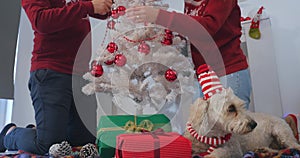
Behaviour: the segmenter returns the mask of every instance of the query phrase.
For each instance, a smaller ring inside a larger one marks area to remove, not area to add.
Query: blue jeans
[[[234,73],[229,74],[225,76],[220,77],[220,80],[224,87],[226,88],[231,87],[231,88],[235,94],[236,95],[245,102],[245,106],[248,110],[249,108],[251,92],[252,89],[250,76],[249,71],[249,69],[245,69]],[[199,88],[199,91],[196,92],[196,97],[203,97],[202,89],[201,88],[198,82],[196,83]],[[194,99],[196,99],[195,97]]]
[[[51,145],[56,143],[60,143],[63,141],[68,141],[73,146],[81,146],[90,143],[95,143],[96,125],[96,100],[94,95],[88,96],[82,94],[81,89],[86,83],[81,76],[74,76],[72,80],[72,75],[57,72],[47,69],[42,69],[33,72],[30,74],[29,87],[35,113],[36,129],[29,129],[17,127],[4,138],[4,144],[7,149],[16,150],[23,150],[32,153],[43,155],[47,153]]]

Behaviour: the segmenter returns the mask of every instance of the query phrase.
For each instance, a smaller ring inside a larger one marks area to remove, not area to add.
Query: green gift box
[[[99,148],[99,153],[101,158],[112,158],[115,156],[116,138],[117,135],[125,133],[130,133],[135,132],[141,130],[157,130],[155,129],[161,128],[166,132],[170,132],[172,131],[170,121],[164,114],[156,114],[152,115],[117,115],[101,116],[99,122],[97,132],[97,138],[96,143]]]

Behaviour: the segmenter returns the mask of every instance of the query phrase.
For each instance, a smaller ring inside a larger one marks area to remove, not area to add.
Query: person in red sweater
[[[64,0],[22,0],[22,6],[25,11],[34,31],[34,45],[32,53],[29,86],[31,96],[35,114],[36,128],[21,128],[12,123],[5,126],[2,131],[0,137],[0,153],[7,149],[12,150],[21,150],[32,153],[42,155],[47,154],[51,145],[64,141],[68,141],[71,146],[82,146],[88,143],[95,143],[96,127],[96,103],[95,96],[86,96],[81,92],[81,88],[85,83],[81,75],[89,69],[89,61],[91,53],[91,41],[89,16],[95,17],[101,19],[106,19],[111,8],[112,0],[70,0],[67,2]]]
[[[138,23],[143,22],[156,23],[187,37],[191,41],[192,45],[191,47],[192,59],[196,69],[203,64],[209,64],[219,77],[224,87],[231,87],[237,96],[244,100],[247,108],[248,108],[250,100],[251,86],[250,77],[248,67],[247,59],[240,46],[241,28],[240,18],[241,14],[240,9],[236,0],[185,0],[185,14],[170,12],[150,6],[138,6],[127,9],[126,14],[128,19]],[[199,95],[203,98],[203,93]]]

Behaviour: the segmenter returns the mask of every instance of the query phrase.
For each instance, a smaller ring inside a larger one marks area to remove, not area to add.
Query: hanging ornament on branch
[[[125,15],[126,8],[123,6],[118,6],[117,9],[119,15],[121,16]]]
[[[144,41],[143,41],[139,44],[138,48],[138,52],[143,53],[146,55],[150,53],[150,48],[149,44],[148,44]]]
[[[164,45],[172,45],[173,41],[173,36],[174,38],[173,33],[173,32],[167,29],[165,29],[165,32],[163,40],[161,43]]]
[[[168,69],[165,73],[165,77],[168,81],[172,82],[176,80],[177,78],[177,72],[176,71],[172,69]]]
[[[112,65],[114,62],[114,60],[108,60],[104,62],[106,65]]]
[[[111,53],[113,53],[117,51],[118,49],[118,47],[116,43],[112,42],[110,42],[107,46],[107,51]]]
[[[115,57],[114,63],[116,64],[114,65],[121,67],[125,65],[127,61],[126,57],[122,54],[117,54]]]
[[[111,12],[111,16],[114,20],[115,19],[119,18],[119,14],[117,9],[112,9]]]
[[[103,68],[102,65],[95,61],[93,62],[96,62],[92,64],[92,68],[91,73],[93,76],[98,77],[102,76],[104,71],[103,72]]]
[[[111,29],[111,30],[115,29],[115,24],[117,23],[113,20],[109,20],[107,23],[107,28]]]

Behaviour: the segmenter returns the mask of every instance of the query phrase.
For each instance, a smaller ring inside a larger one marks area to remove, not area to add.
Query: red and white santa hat
[[[202,91],[204,95],[204,99],[206,100],[210,98],[213,95],[220,92],[224,89],[218,77],[215,72],[211,69],[211,67],[205,64],[198,66],[197,73],[198,81],[201,87],[202,87]]]

